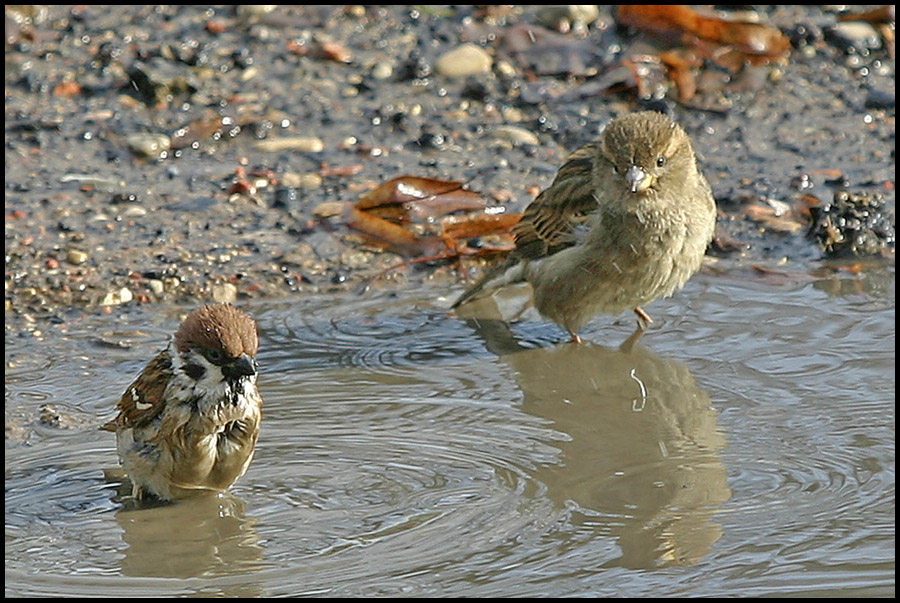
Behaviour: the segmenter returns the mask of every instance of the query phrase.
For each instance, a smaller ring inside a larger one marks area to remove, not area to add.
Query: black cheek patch
[[[184,372],[193,380],[197,381],[203,378],[206,373],[206,369],[202,365],[189,363],[184,365]]]

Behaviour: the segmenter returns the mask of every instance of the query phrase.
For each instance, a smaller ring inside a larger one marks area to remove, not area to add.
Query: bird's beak
[[[244,376],[250,376],[256,374],[257,370],[256,361],[247,354],[243,354],[232,362],[222,367],[222,373],[226,378],[237,379]]]
[[[643,169],[636,165],[632,165],[625,174],[625,178],[629,185],[632,193],[636,193],[645,190],[653,185],[655,179],[652,175],[647,173]]]

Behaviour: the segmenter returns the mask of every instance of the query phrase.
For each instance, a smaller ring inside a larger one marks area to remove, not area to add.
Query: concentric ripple
[[[894,305],[866,296],[829,297],[813,283],[776,289],[698,276],[683,294],[650,306],[655,325],[635,346],[617,347],[629,336],[631,316],[596,320],[585,330],[586,345],[568,345],[557,327],[528,317],[516,324],[456,318],[433,295],[308,297],[244,306],[260,321],[260,385],[265,402],[263,426],[254,463],[228,494],[174,505],[136,509],[120,500],[116,478],[103,473],[117,466],[112,437],[95,429],[114,405],[116,397],[177,317],[104,319],[43,350],[12,346],[17,371],[7,383],[7,406],[25,413],[47,402],[70,412],[74,425],[29,424],[29,437],[7,443],[7,594],[122,594],[261,596],[537,596],[784,595],[790,593],[886,594],[893,588],[894,442]]]
[[[755,578],[778,573],[782,563],[809,563],[815,578],[834,587],[834,578],[817,563],[818,556],[857,559],[863,568],[866,555],[885,560],[881,546],[894,538],[878,521],[859,524],[852,518],[893,513],[893,496],[884,496],[894,485],[894,398],[894,331],[883,314],[866,310],[873,305],[864,295],[837,301],[806,285],[782,291],[774,304],[770,292],[740,288],[741,304],[753,317],[749,321],[720,310],[736,292],[722,284],[710,288],[691,311],[699,317],[680,324],[669,335],[688,339],[688,348],[702,342],[703,357],[694,359],[706,365],[711,398],[728,402],[720,418],[731,434],[724,461],[730,468],[730,482],[736,496],[724,507],[726,524],[734,521],[723,549],[731,585],[747,584],[746,594],[777,591],[760,587]],[[868,576],[847,588],[866,588],[883,580],[874,562]],[[734,570],[755,563],[758,571],[746,576]],[[754,561],[753,551],[766,552]]]
[[[282,522],[300,511],[307,529],[301,544],[270,549],[270,554],[286,563],[300,552],[313,556],[306,563],[323,564],[316,581],[331,592],[352,592],[343,563],[330,570],[332,556],[354,561],[385,550],[382,570],[413,574],[432,564],[484,549],[489,543],[555,523],[560,512],[539,495],[543,487],[531,474],[536,466],[559,464],[559,450],[548,443],[561,438],[546,421],[522,412],[515,404],[521,397],[508,378],[509,370],[483,351],[454,318],[412,304],[387,307],[384,302],[369,300],[368,304],[347,304],[334,311],[312,311],[299,307],[260,318],[271,343],[266,380],[266,427],[260,442],[253,481],[269,500],[259,509],[268,530],[289,531],[294,524]],[[356,580],[376,579],[376,569],[361,563]]]

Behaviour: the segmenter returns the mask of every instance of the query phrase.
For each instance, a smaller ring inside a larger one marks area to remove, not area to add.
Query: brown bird
[[[243,475],[251,461],[259,432],[262,400],[257,388],[257,364],[258,334],[256,322],[245,313],[229,305],[207,305],[189,314],[167,347],[150,362],[118,401],[118,417],[101,428],[116,432],[120,460],[133,485],[133,496],[138,499],[150,495],[163,500],[180,499],[202,491],[224,491]]]
[[[638,316],[641,330],[652,320],[640,307],[658,298],[671,295],[698,270],[715,228],[716,207],[710,186],[698,168],[689,137],[682,127],[662,114],[648,111],[628,114],[610,122],[597,140],[574,152],[562,166],[551,185],[528,206],[514,231],[516,246],[504,263],[494,268],[455,302],[453,308],[514,282],[527,281],[532,285],[534,304],[539,312],[568,331],[574,342],[581,342],[578,332],[598,313],[618,313],[631,307]]]

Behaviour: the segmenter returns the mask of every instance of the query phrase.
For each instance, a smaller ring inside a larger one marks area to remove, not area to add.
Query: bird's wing
[[[117,406],[119,413],[115,419],[105,424],[100,428],[110,431],[143,425],[154,419],[164,408],[164,395],[168,380],[159,377],[171,374],[171,360],[167,352],[163,351],[158,354],[141,374],[127,389],[120,399]]]
[[[525,279],[525,265],[529,261],[548,256],[577,243],[587,228],[587,216],[597,209],[597,202],[594,196],[592,175],[594,158],[597,153],[596,144],[591,143],[574,152],[560,169],[551,186],[540,194],[525,210],[522,218],[512,231],[517,245],[504,262],[490,270],[474,285],[455,301],[452,307],[457,307],[469,300],[479,297],[496,288]]]
[[[542,192],[525,210],[522,218],[513,231],[516,242],[515,256],[527,260],[532,260],[548,256],[577,243],[586,228],[585,223],[589,214],[596,210],[597,204],[593,189],[593,162],[597,152],[596,143],[590,143],[573,153],[559,171],[551,186]]]

